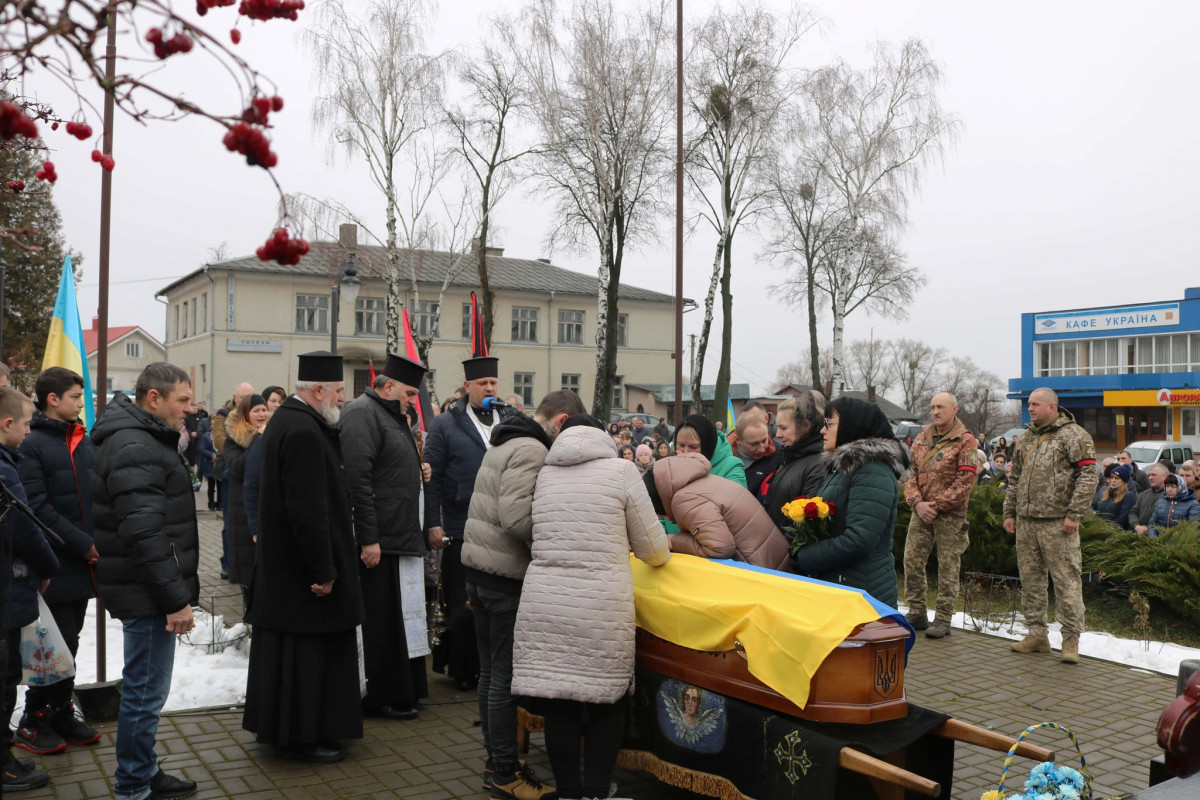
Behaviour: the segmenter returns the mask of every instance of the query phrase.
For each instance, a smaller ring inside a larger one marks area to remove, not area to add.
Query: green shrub
[[[1083,544],[1085,570],[1103,572],[1115,580],[1134,583],[1142,594],[1158,599],[1176,613],[1200,622],[1200,522],[1188,521],[1179,524],[1155,538],[1146,537],[1130,532],[1117,530],[1106,535],[1093,531]]]

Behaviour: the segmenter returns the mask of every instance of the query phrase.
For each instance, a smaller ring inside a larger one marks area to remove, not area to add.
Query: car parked
[[[923,426],[917,423],[911,422],[900,422],[895,424],[893,431],[895,438],[906,445],[911,446],[922,430]]]
[[[1185,461],[1194,459],[1193,449],[1190,444],[1179,442],[1171,442],[1160,440],[1147,440],[1132,442],[1124,450],[1128,451],[1135,464],[1143,471],[1162,460],[1169,460],[1177,467]]]

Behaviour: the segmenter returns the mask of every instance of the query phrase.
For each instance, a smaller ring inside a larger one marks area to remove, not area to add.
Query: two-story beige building
[[[107,342],[106,387],[100,387],[97,382],[98,338],[98,318],[93,318],[92,328],[83,332],[90,382],[94,391],[109,393],[118,391],[130,393],[134,391],[138,376],[146,365],[166,358],[165,346],[139,326],[110,326],[107,331]]]
[[[275,384],[292,390],[299,353],[330,349],[332,291],[352,250],[361,286],[352,304],[341,292],[337,350],[344,358],[348,396],[358,395],[367,385],[371,367],[380,368],[386,359],[386,252],[382,247],[355,245],[351,237],[346,246],[335,242],[316,242],[297,267],[286,267],[251,256],[208,264],[162,289],[159,295],[167,300],[166,359],[192,373],[196,396],[215,407],[226,400],[239,382],[248,381],[258,389]],[[574,388],[589,406],[595,389],[597,278],[554,266],[548,260],[505,257],[501,248],[488,248],[490,281],[495,297],[491,354],[500,358],[500,393],[521,395],[530,407],[550,390]],[[473,258],[458,260],[446,252],[421,251],[406,255],[417,272],[419,297],[413,294],[406,267],[404,303],[419,334],[435,331],[429,358],[434,392],[441,399],[463,384],[461,361],[470,355],[470,293],[479,286]],[[619,293],[617,376],[613,409],[627,408],[625,383],[659,383],[673,376],[674,297],[623,284]],[[446,289],[442,314],[437,317],[439,291],[449,270],[456,272]]]

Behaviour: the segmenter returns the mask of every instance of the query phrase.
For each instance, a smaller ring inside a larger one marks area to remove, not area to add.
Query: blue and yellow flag
[[[736,425],[736,420],[731,398],[727,397],[727,414],[726,431],[732,433]]]
[[[78,308],[70,256],[65,258],[42,366],[43,370],[55,366],[67,368],[81,375],[84,381],[85,421],[88,430],[93,429],[95,409],[85,346]]]

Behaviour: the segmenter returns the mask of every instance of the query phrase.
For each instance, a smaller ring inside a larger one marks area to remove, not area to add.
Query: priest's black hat
[[[314,351],[299,355],[299,363],[297,380],[308,382],[335,382],[344,381],[343,360],[341,356],[325,351]]]
[[[498,378],[498,357],[482,356],[467,359],[462,362],[464,370],[464,380],[471,381],[486,378]]]
[[[400,355],[389,353],[382,374],[388,378],[413,387],[418,387],[427,370],[424,365]]]

